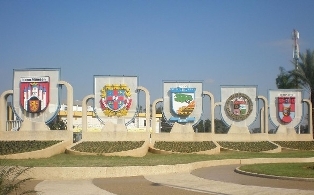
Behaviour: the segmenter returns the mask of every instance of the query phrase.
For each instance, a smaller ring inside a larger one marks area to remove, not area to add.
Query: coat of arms
[[[236,121],[240,121],[244,120],[251,114],[253,107],[252,101],[251,100],[246,94],[240,93],[236,93],[232,95],[226,100],[225,107],[225,109],[227,116]]]
[[[130,89],[124,84],[114,84],[110,85],[105,85],[101,91],[101,97],[100,104],[104,114],[109,117],[114,116],[118,116],[118,117],[122,116],[126,116],[130,107],[132,102]]]
[[[171,96],[172,112],[173,110],[174,116],[170,117],[170,121],[186,123],[187,122],[194,122],[195,118],[196,117],[189,117],[189,116],[193,111],[195,107],[195,92],[196,88],[189,88],[185,87],[181,88],[182,87],[178,87],[176,88],[170,88]]]
[[[278,110],[279,118],[280,118],[282,122],[286,123],[290,123],[295,117],[295,97],[278,97]]]
[[[31,113],[38,113],[42,111],[48,106],[49,102],[49,77],[45,76],[46,77],[25,77],[21,78],[20,83],[20,103],[24,110]]]

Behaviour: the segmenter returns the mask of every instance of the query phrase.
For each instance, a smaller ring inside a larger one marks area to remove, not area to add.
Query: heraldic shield
[[[294,128],[300,124],[300,123],[303,119],[303,110],[302,101],[303,91],[299,89],[279,89],[275,90],[269,90],[269,114],[272,124],[277,127],[283,125],[287,127],[288,128]]]
[[[20,83],[20,102],[21,106],[26,112],[33,113],[38,113],[46,109],[49,103],[49,78],[50,77],[47,76],[43,77],[35,77],[37,78],[31,77],[25,77],[21,78]]]
[[[202,108],[203,100],[202,91],[203,83],[199,81],[163,81],[163,104],[164,102],[163,113],[165,118],[169,124],[179,123],[184,124],[188,123],[193,125],[199,122],[203,112]]]
[[[295,97],[278,97],[278,112],[279,118],[280,118],[282,122],[286,123],[290,123],[295,117]]]
[[[130,88],[125,84],[113,84],[109,85],[105,85],[101,91],[101,97],[100,104],[103,111],[106,116],[123,116],[127,115],[128,111],[130,108],[132,101]]]
[[[94,105],[94,111],[97,117],[102,124],[110,122],[129,125],[132,121],[137,112],[138,104],[138,94],[136,93],[138,86],[138,77],[134,76],[124,76],[102,75],[94,75],[94,92],[95,96]]]
[[[256,109],[257,110],[256,100],[257,94],[257,87],[252,85],[253,86],[245,86],[241,85],[235,86],[229,86],[221,86],[221,113],[223,121],[229,126],[234,125],[240,127],[247,127],[253,123],[256,119],[257,115]]]
[[[169,121],[180,122],[194,122],[195,118],[196,117],[189,117],[193,111],[195,107],[195,92],[196,88],[182,88],[178,87],[176,88],[172,88],[170,89],[171,97],[171,107],[176,116],[172,116]]]

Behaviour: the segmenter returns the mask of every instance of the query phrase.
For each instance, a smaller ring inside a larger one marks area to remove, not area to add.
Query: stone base
[[[248,128],[249,127],[240,127],[235,125],[231,125],[230,130],[229,128],[228,134],[234,134],[232,133],[243,134],[250,134],[250,132]]]
[[[101,131],[104,132],[127,132],[127,129],[125,125],[123,124],[115,124],[111,122],[106,122],[106,123],[102,129]]]
[[[177,123],[175,123],[172,128],[170,133],[194,133],[194,130],[191,124],[189,123],[188,123],[184,125]]]
[[[286,134],[295,135],[297,134],[294,128],[287,128],[287,127],[283,125],[279,125],[277,129],[277,130],[276,134]]]
[[[47,130],[48,131],[50,130],[48,126],[44,123],[46,122],[33,122],[26,118],[22,123],[20,128],[19,131],[43,131]]]

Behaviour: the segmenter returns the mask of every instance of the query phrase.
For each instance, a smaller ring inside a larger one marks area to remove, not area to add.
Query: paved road
[[[227,165],[225,166],[209,167],[197,169],[197,170],[192,171],[191,175],[192,174],[199,177],[210,180],[220,181],[249,186],[247,185],[258,186],[277,188],[296,189],[307,190],[313,190],[314,192],[314,182],[306,181],[285,180],[279,179],[270,179],[266,178],[256,177],[240,174],[234,172],[235,168],[239,167],[241,165]]]
[[[290,195],[310,195],[314,194],[314,182],[281,180],[275,179],[269,179],[243,175],[233,172],[237,165],[222,166],[203,168],[195,170],[190,173],[176,173],[156,175],[149,175],[132,177],[110,178],[102,178],[90,180],[63,180],[53,181],[55,180],[37,181],[34,185],[36,190],[42,192],[37,194],[50,195],[111,195],[115,194],[120,195],[144,195],[148,194],[153,195],[167,194],[178,195],[201,195],[205,194],[216,195],[250,195],[254,194],[263,195],[275,194]]]

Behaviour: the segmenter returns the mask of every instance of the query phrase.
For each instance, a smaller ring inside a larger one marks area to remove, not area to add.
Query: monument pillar
[[[68,82],[64,81],[59,81],[58,84],[60,85],[64,85],[67,89],[67,130],[73,131],[73,88]]]
[[[263,115],[261,115],[261,121],[265,121],[264,122],[263,124],[264,128],[264,133],[268,133],[268,103],[267,99],[263,96],[258,96],[257,98],[262,100],[264,104],[264,110]],[[262,116],[264,119],[265,120],[262,120]]]
[[[87,102],[89,99],[93,99],[95,98],[94,94],[90,94],[92,95],[85,96],[82,102],[82,132],[86,132],[87,130]]]
[[[312,105],[311,101],[307,99],[303,99],[302,101],[307,103],[308,105],[308,112],[309,116],[308,119],[309,117],[308,122],[309,132],[311,135],[312,138],[313,136],[313,127],[312,112]]]
[[[152,107],[152,133],[156,133],[156,107],[157,103],[164,101],[162,100],[164,99],[160,98],[158,99],[157,99],[153,102]]]
[[[150,96],[149,92],[145,87],[139,86],[138,86],[137,90],[141,90],[145,92],[146,96],[146,132],[149,132],[150,126]]]
[[[215,130],[214,117],[215,103],[213,94],[207,91],[203,91],[203,95],[206,95],[210,97],[210,103],[211,107],[210,105],[211,109],[210,109],[211,111],[211,131],[214,135],[215,134]]]
[[[0,131],[6,131],[6,124],[7,116],[6,118],[7,110],[7,98],[8,96],[13,94],[13,90],[8,90],[6,91],[5,91],[1,94],[0,99]]]

